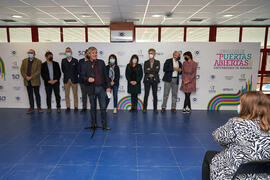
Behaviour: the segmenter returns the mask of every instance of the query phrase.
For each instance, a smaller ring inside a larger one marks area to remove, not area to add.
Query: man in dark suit
[[[79,60],[78,67],[78,72],[79,76],[78,80],[80,84],[81,91],[82,97],[82,108],[81,112],[86,112],[87,110],[87,94],[85,86],[85,82],[84,84],[82,76],[81,74],[82,70],[82,65],[84,62],[89,60],[88,50],[86,48],[84,55],[85,57]]]
[[[180,61],[180,54],[178,51],[174,51],[173,56],[173,58],[169,59],[166,60],[163,68],[164,74],[163,80],[164,82],[164,92],[162,108],[161,112],[165,112],[168,98],[170,90],[172,89],[172,101],[171,110],[172,112],[176,112],[176,104],[178,91],[179,77],[182,72],[182,64]]]
[[[160,66],[160,62],[161,61],[155,60],[155,56],[156,52],[155,49],[150,49],[148,50],[149,56],[149,60],[145,61],[144,66],[144,74],[145,72],[144,81],[145,92],[144,99],[143,108],[143,112],[146,112],[147,110],[148,98],[150,90],[151,86],[152,87],[153,99],[154,112],[158,112],[157,107],[157,92],[158,84],[160,81],[159,74]]]
[[[52,52],[49,51],[45,53],[45,56],[46,60],[41,66],[41,75],[44,81],[45,88],[46,92],[47,108],[48,108],[47,111],[49,114],[51,111],[51,100],[52,90],[54,91],[56,102],[57,112],[61,112],[60,106],[61,108],[60,99],[61,99],[60,94],[59,82],[61,77],[61,71],[58,62],[53,61],[53,56]]]
[[[78,97],[77,93],[78,77],[78,61],[76,58],[72,57],[72,51],[70,47],[67,47],[65,51],[66,57],[67,58],[62,59],[62,61],[61,66],[64,77],[64,83],[65,93],[66,107],[66,111],[69,112],[70,110],[70,96],[69,98],[70,87],[72,87],[73,94],[74,100],[74,111],[77,112],[78,110]]]
[[[88,48],[89,61],[85,61],[82,65],[82,70],[81,74],[86,86],[86,90],[90,100],[91,108],[91,128],[96,130],[97,126],[97,118],[96,120],[97,113],[97,98],[99,101],[101,116],[102,126],[103,130],[107,130],[111,129],[107,127],[106,112],[106,95],[107,97],[106,91],[109,92],[111,91],[110,86],[110,82],[107,74],[106,73],[106,68],[105,64],[103,60],[97,59],[97,48],[93,47]]]

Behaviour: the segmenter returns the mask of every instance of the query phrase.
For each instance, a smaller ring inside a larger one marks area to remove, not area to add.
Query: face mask
[[[176,60],[179,61],[180,59],[180,57],[177,57]]]
[[[115,63],[115,59],[110,59],[109,62],[113,64]]]
[[[71,57],[71,53],[66,53],[67,58],[68,57]]]
[[[241,108],[239,104],[237,107],[237,113],[240,114],[241,110]]]
[[[187,61],[190,60],[186,57],[183,58]]]
[[[48,60],[51,61],[53,60],[53,57],[49,57]]]
[[[33,54],[28,54],[28,56],[31,60],[34,56]]]
[[[132,61],[135,65],[137,63],[137,59],[133,59]]]
[[[149,58],[151,59],[155,57],[154,56],[153,54],[149,54]]]

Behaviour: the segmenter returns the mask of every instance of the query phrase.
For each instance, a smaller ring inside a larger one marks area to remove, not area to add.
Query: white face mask
[[[239,104],[237,107],[237,113],[240,114],[241,110],[241,106]]]
[[[115,63],[115,59],[110,59],[109,62],[113,64]]]
[[[155,58],[154,57],[154,55],[153,54],[149,54],[149,59]]]
[[[135,65],[137,63],[137,59],[132,59],[132,61]]]

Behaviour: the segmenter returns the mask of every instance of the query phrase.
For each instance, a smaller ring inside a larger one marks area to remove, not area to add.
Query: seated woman
[[[240,99],[240,105],[238,109],[239,117],[232,118],[224,125],[213,132],[213,137],[217,143],[224,147],[221,152],[211,151],[206,152],[202,168],[202,180],[231,180],[238,168],[241,164],[256,160],[270,160],[270,101],[268,97],[261,92],[245,92]],[[256,175],[252,174],[244,174],[237,177],[237,179],[249,180],[258,179],[270,179],[270,176],[265,174]]]

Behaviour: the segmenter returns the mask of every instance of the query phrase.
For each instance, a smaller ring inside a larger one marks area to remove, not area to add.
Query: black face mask
[[[180,59],[180,57],[177,57],[176,60],[179,61]]]
[[[48,60],[51,61],[53,60],[53,57],[49,57]]]
[[[86,57],[89,61],[90,57],[89,54],[88,56],[87,54]]]
[[[185,61],[186,61],[190,60],[186,57],[184,57]]]

